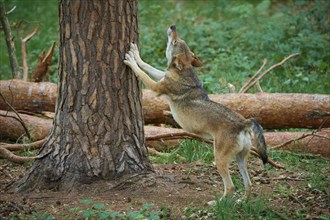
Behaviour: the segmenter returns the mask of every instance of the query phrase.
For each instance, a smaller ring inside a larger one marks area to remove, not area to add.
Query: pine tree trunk
[[[47,155],[36,162],[25,176],[16,186],[16,191],[27,191],[34,188],[42,188],[68,190],[82,183],[88,183],[100,179],[111,179],[126,174],[152,171],[152,167],[148,159],[144,136],[141,97],[141,89],[137,79],[123,63],[124,54],[128,49],[130,42],[138,42],[137,9],[137,1],[119,1],[115,0],[101,1],[79,1],[59,0],[60,45],[59,50],[59,81],[57,102],[54,121],[52,130],[40,153]]]

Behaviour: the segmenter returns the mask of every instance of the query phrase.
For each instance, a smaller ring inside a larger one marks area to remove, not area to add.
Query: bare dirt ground
[[[159,210],[166,208],[167,217],[162,219],[201,219],[197,216],[191,217],[185,217],[184,208],[189,207],[207,207],[207,202],[218,198],[222,195],[223,187],[222,181],[213,165],[202,165],[197,163],[189,164],[154,165],[155,173],[144,175],[136,175],[113,181],[101,181],[91,184],[82,186],[70,192],[38,191],[31,193],[11,193],[10,189],[14,182],[23,175],[26,169],[22,166],[10,163],[4,160],[0,160],[0,219],[7,219],[14,217],[21,219],[30,219],[33,212],[50,214],[57,219],[81,219],[81,214],[70,212],[72,208],[84,209],[88,205],[80,203],[80,199],[90,199],[95,203],[103,203],[113,211],[124,212],[141,209],[144,204],[153,204],[153,210]],[[274,211],[279,213],[279,220],[281,217],[280,212],[291,213],[293,217],[298,210],[305,210],[304,217],[308,219],[320,219],[319,216],[330,216],[328,192],[319,191],[310,188],[305,180],[309,177],[299,176],[291,171],[271,169],[265,170],[259,161],[250,160],[249,164],[250,174],[254,185],[253,192],[253,197],[261,196],[268,199],[269,205]],[[235,165],[231,169],[237,190],[235,197],[243,197],[244,192],[241,179]],[[282,185],[284,191],[276,186]]]

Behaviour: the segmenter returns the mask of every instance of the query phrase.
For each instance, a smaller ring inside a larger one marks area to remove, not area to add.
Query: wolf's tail
[[[266,143],[265,140],[263,133],[263,129],[261,125],[257,123],[254,119],[250,119],[251,123],[251,127],[254,134],[254,139],[253,137],[254,146],[256,146],[256,148],[263,162],[263,164],[266,164],[268,162],[267,149]]]

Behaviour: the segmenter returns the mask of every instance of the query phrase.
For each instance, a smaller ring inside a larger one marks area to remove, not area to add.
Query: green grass
[[[170,154],[169,156],[155,157],[151,157],[152,161],[156,163],[163,163],[167,164],[180,163],[185,163],[200,162],[205,164],[209,164],[213,162],[214,160],[213,151],[213,147],[210,147],[210,145],[194,140],[184,140],[180,145],[179,147],[169,153]]]
[[[299,52],[300,56],[289,61],[266,76],[260,83],[265,92],[280,92],[287,93],[291,92],[306,93],[330,93],[330,34],[330,20],[327,13],[330,9],[330,1],[319,0],[313,1],[301,0],[293,1],[268,0],[204,1],[160,1],[140,0],[138,4],[140,38],[142,57],[149,63],[161,69],[166,68],[165,50],[166,44],[166,30],[170,24],[176,24],[181,36],[206,65],[199,69],[201,79],[210,93],[228,93],[227,83],[233,84],[237,91],[248,78],[258,70],[264,58],[268,58],[268,67],[278,62],[290,54]],[[40,29],[37,35],[31,39],[28,45],[28,64],[33,68],[41,51],[48,49],[53,41],[58,41],[58,18],[57,1],[53,0],[44,1],[40,0],[6,0],[5,3],[8,10],[16,5],[16,10],[8,16],[12,27],[19,62],[21,64],[20,39],[32,31],[35,26],[39,25]],[[11,76],[3,33],[1,33],[0,50],[0,75],[2,79],[9,79]],[[50,70],[53,74],[48,80],[57,81],[57,49]]]
[[[296,175],[301,175],[305,180],[305,186],[313,189],[322,191],[327,192],[329,201],[330,203],[330,190],[329,186],[330,176],[330,161],[326,159],[319,157],[307,154],[299,154],[287,152],[271,152],[269,155],[276,161],[286,164],[286,168],[287,168],[289,172],[293,173]],[[268,169],[272,169],[269,167],[268,165]]]
[[[295,153],[276,151],[270,151],[269,156],[275,161],[285,166],[286,171],[282,171],[274,168],[269,165],[266,165],[263,172],[275,178],[290,178],[297,179],[297,184],[293,185],[284,180],[273,183],[274,187],[272,191],[269,195],[261,194],[258,196],[253,196],[249,202],[239,200],[244,193],[244,188],[241,176],[238,172],[232,172],[232,178],[238,194],[232,198],[219,201],[218,192],[215,192],[217,202],[214,207],[203,207],[189,206],[184,210],[183,215],[189,219],[217,219],[221,220],[232,219],[305,219],[310,213],[314,213],[312,206],[313,201],[308,201],[308,198],[312,199],[316,199],[315,193],[328,195],[325,198],[329,204],[330,200],[330,190],[329,186],[330,176],[330,160],[313,155],[301,153]],[[153,162],[160,163],[172,163],[199,162],[203,164],[209,164],[213,162],[213,148],[197,141],[185,140],[178,148],[171,151],[169,157],[152,157]],[[280,201],[289,201],[297,197],[304,202],[304,206],[299,206],[292,213],[292,204],[288,204],[288,209],[275,205],[280,197]],[[329,219],[323,215],[317,216],[321,219]],[[250,174],[255,169],[250,166]],[[236,167],[234,160],[232,167]]]

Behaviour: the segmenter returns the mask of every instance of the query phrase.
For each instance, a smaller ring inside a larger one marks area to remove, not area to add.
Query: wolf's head
[[[175,25],[171,25],[167,31],[168,40],[167,44],[166,55],[168,62],[168,67],[174,67],[180,70],[191,67],[191,66],[198,67],[202,66],[203,64],[202,63],[197,56],[194,55],[191,51],[187,45],[183,40],[179,38],[177,30]]]

